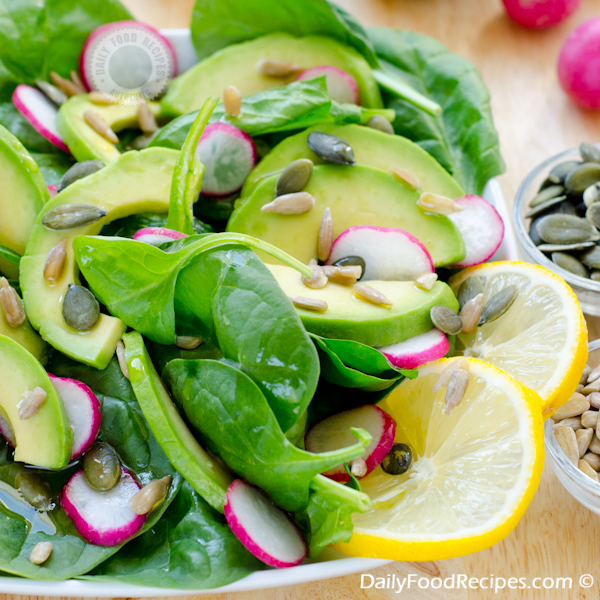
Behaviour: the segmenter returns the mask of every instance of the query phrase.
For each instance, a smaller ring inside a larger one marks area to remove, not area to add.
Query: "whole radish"
[[[565,41],[561,50],[558,61],[558,75],[561,85],[565,91],[576,104],[587,109],[600,109],[600,16],[584,22],[572,31]]]
[[[508,15],[511,19],[520,25],[530,28],[537,28],[553,26],[561,22],[567,18],[577,9],[582,0],[502,0]]]

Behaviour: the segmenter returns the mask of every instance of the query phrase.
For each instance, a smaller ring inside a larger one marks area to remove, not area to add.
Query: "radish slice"
[[[123,468],[120,481],[110,490],[106,492],[98,492],[90,486],[82,470],[75,473],[63,489],[61,496],[61,504],[66,513],[72,520],[79,534],[89,543],[104,546],[115,546],[121,544],[134,535],[142,528],[146,519],[146,515],[136,515],[129,506],[129,500],[142,488],[127,469]]]
[[[434,328],[425,333],[414,336],[402,342],[378,348],[395,367],[406,369],[414,369],[426,363],[443,357],[448,353],[450,346],[447,337],[439,330]]]
[[[269,566],[281,568],[296,566],[304,560],[308,552],[306,544],[299,529],[286,513],[272,504],[262,491],[242,480],[238,479],[232,482],[227,491],[224,508],[225,517],[232,531],[251,554]]]
[[[49,374],[51,380],[64,405],[73,435],[71,460],[75,459],[83,453],[96,439],[100,430],[101,420],[101,408],[99,400],[88,386],[77,380],[59,377]]]
[[[311,428],[305,436],[305,447],[307,451],[315,453],[327,452],[340,449],[355,444],[355,438],[350,431],[352,427],[366,429],[371,434],[372,439],[365,449],[365,453],[362,458],[366,464],[366,471],[365,476],[374,470],[383,460],[393,446],[396,428],[396,424],[393,418],[375,405],[365,405],[336,414],[322,421]],[[338,465],[322,474],[336,481],[344,483],[349,480],[349,476],[346,472],[343,465]]]
[[[27,120],[37,132],[54,145],[69,154],[71,154],[67,146],[59,134],[56,122],[58,111],[56,106],[48,99],[46,95],[37,88],[24,84],[20,84],[15,89],[12,96],[12,100],[16,108]]]
[[[11,426],[7,420],[0,414],[0,433],[4,438],[10,447],[16,448],[16,439],[13,431]]]
[[[333,100],[340,103],[348,103],[359,104],[359,94],[357,81],[353,76],[344,71],[332,66],[325,65],[309,68],[298,75],[297,80],[308,80],[317,78],[322,76],[326,76],[327,89],[329,97]]]
[[[374,280],[394,280],[407,281],[414,280],[420,275],[434,272],[434,266],[429,252],[419,240],[404,230],[393,228],[386,228],[366,225],[351,227],[342,232],[334,242],[327,264],[330,265],[347,256],[359,256],[365,261],[366,267],[361,281]]]
[[[454,265],[458,267],[466,267],[480,264],[490,259],[502,243],[505,228],[502,219],[494,207],[481,197],[473,195],[467,195],[456,200],[457,205],[464,207],[462,211],[453,213],[448,216],[459,230],[465,243],[466,253],[463,260]]]
[[[165,79],[175,77],[177,73],[177,60],[175,51],[170,41],[154,28],[144,23],[132,20],[125,20],[105,24],[92,31],[84,44],[79,63],[79,70],[84,84],[88,90],[94,89],[91,70],[95,66],[93,56],[97,45],[105,40],[113,32],[117,35],[125,29],[129,30],[133,29],[146,34],[149,39],[146,43],[148,49],[161,47],[168,53],[171,67],[164,75]],[[136,64],[133,60],[128,66],[132,72],[132,76],[136,77]],[[140,87],[133,80],[130,89]],[[120,81],[127,77],[127,72],[119,77]],[[144,44],[142,39],[136,40],[137,45]],[[165,63],[161,61],[161,67],[166,67]]]
[[[171,229],[160,227],[150,227],[146,228],[142,228],[135,233],[133,239],[137,241],[149,244],[154,246],[158,246],[164,243],[183,238],[188,237],[188,235]]]
[[[47,186],[50,197],[51,198],[53,198],[58,192],[58,187],[55,185],[48,184]]]
[[[235,126],[225,123],[214,123],[207,125],[197,145],[197,153],[205,167],[205,171],[202,179],[202,194],[209,196],[224,196],[238,191],[243,185],[247,177],[256,163],[256,149],[252,138]]]

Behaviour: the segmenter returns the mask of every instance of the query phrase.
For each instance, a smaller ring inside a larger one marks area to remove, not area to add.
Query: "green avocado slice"
[[[99,369],[105,369],[115,351],[116,344],[126,329],[121,320],[103,313],[97,324],[88,332],[77,331],[66,325],[62,316],[62,302],[70,283],[79,284],[79,271],[73,254],[72,243],[75,237],[82,235],[97,235],[106,224],[114,220],[142,212],[164,213],[168,212],[172,174],[180,152],[164,148],[152,148],[138,152],[134,151],[126,153],[106,167],[70,185],[51,200],[40,214],[33,229],[25,255],[21,260],[20,281],[27,314],[33,327],[38,330],[43,338],[69,357]],[[66,231],[51,231],[42,225],[42,218],[45,213],[60,206],[73,203],[83,203],[99,207],[107,212],[107,216],[93,224]],[[45,281],[43,274],[49,251],[63,238],[67,240],[67,255],[62,277],[54,286]]]
[[[69,421],[62,402],[44,369],[36,359],[18,343],[8,337],[0,335],[0,379],[2,383],[2,393],[0,397],[0,412],[13,431],[16,443],[14,461],[57,470],[64,467],[70,462],[72,437]],[[38,386],[46,392],[47,396],[37,413],[25,420],[19,419],[19,403]]]
[[[307,331],[328,338],[351,340],[375,347],[380,347],[399,342],[428,331],[434,327],[429,314],[433,306],[445,306],[455,311],[459,308],[458,301],[448,285],[438,281],[431,291],[424,291],[416,287],[412,281],[369,281],[368,284],[382,293],[394,303],[390,309],[357,299],[354,295],[351,287],[328,283],[326,287],[319,289],[312,289],[305,286],[298,272],[289,267],[280,265],[267,265],[286,295],[291,296],[299,296],[327,302],[328,311],[322,314],[298,308],[298,313]]]
[[[359,101],[362,106],[379,109],[383,106],[378,86],[374,79],[369,65],[357,51],[331,38],[320,36],[294,37],[287,34],[279,33],[264,36],[251,41],[229,46],[217,52],[174,79],[161,102],[161,114],[168,117],[175,117],[201,108],[209,96],[222,96],[224,88],[234,84],[243,96],[286,85],[295,79],[297,72],[288,77],[266,77],[257,72],[256,65],[261,59],[275,59],[294,63],[305,69],[318,66],[328,65],[336,67],[350,74],[356,79],[359,90]]]
[[[465,249],[461,234],[448,217],[424,212],[417,205],[419,193],[397,181],[391,173],[365,166],[321,165],[315,167],[310,181],[304,190],[316,198],[313,209],[301,215],[281,215],[270,212],[262,213],[260,208],[274,199],[278,174],[266,178],[258,185],[250,197],[234,211],[228,224],[227,230],[248,234],[273,244],[304,263],[317,256],[317,240],[324,209],[329,207],[332,215],[334,239],[349,227],[363,225],[400,228],[410,233],[426,246],[436,267],[456,263],[464,257]],[[275,262],[273,258],[260,255],[267,262]]]

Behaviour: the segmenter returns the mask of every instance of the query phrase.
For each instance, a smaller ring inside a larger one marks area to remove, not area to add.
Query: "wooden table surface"
[[[600,0],[585,0],[575,15],[566,22],[550,30],[530,31],[520,28],[506,18],[500,0],[336,0],[367,26],[384,26],[418,31],[434,37],[478,66],[491,92],[493,112],[508,172],[499,179],[509,206],[520,182],[530,169],[546,157],[586,141],[600,142],[600,114],[580,110],[569,101],[558,85],[555,66],[561,44],[571,29],[584,20],[600,14]],[[543,590],[529,589],[497,593],[481,590],[412,590],[397,594],[391,590],[360,589],[360,574],[307,584],[254,592],[206,595],[197,597],[206,600],[352,600],[357,599],[382,600],[407,596],[413,600],[442,598],[447,599],[590,599],[600,597],[600,519],[570,497],[547,466],[539,490],[524,517],[512,534],[492,548],[466,557],[433,563],[394,563],[371,572],[376,576],[434,575],[443,577],[463,573],[476,577],[527,577],[530,582],[536,577],[572,577],[572,590]],[[137,18],[157,27],[188,27],[193,0],[123,0]],[[581,574],[592,574],[597,582],[589,590],[581,589],[578,583]],[[589,323],[591,337],[597,337],[599,319]]]

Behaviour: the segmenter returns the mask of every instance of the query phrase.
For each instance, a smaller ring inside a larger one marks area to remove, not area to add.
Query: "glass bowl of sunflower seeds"
[[[582,374],[577,390],[568,401],[555,412],[545,425],[545,441],[546,455],[556,476],[569,493],[577,500],[593,512],[600,515],[600,338],[589,343],[589,355],[588,362]]]
[[[513,208],[513,216],[517,240],[521,253],[525,259],[548,268],[566,280],[577,295],[584,312],[589,315],[600,316],[600,146],[583,142],[579,147],[551,157],[532,170],[519,187]]]

